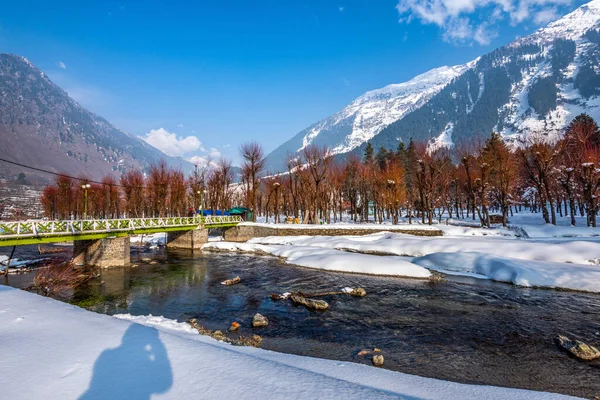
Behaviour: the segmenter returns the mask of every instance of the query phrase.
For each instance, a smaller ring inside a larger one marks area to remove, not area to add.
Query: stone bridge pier
[[[180,231],[168,232],[167,237],[167,247],[172,248],[186,249],[199,250],[202,246],[204,244],[208,242],[208,229],[204,228],[199,228],[194,230]]]
[[[126,266],[130,264],[130,240],[128,236],[123,237],[114,237],[101,239],[83,240],[77,240],[73,242],[73,261],[75,265],[82,266],[92,266],[107,267]]]

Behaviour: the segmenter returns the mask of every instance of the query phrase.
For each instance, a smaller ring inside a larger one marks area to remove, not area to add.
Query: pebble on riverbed
[[[238,276],[236,276],[236,277],[232,279],[226,280],[220,283],[223,285],[229,286],[234,285],[241,282],[241,278]]]
[[[329,308],[329,304],[323,300],[319,300],[309,299],[297,294],[292,293],[290,296],[291,301],[295,304],[304,306],[309,309],[316,310],[325,310]]]
[[[253,318],[252,323],[252,327],[256,328],[257,327],[263,327],[268,325],[268,323],[269,323],[267,318],[259,313],[257,313]]]
[[[381,352],[381,349],[377,348],[372,349],[374,350],[366,349],[361,349],[357,354],[357,356],[364,356],[372,353],[377,353]]]
[[[384,358],[383,355],[379,354],[373,356],[372,361],[373,365],[379,367],[383,366],[384,362]]]
[[[436,284],[441,283],[446,281],[446,279],[442,274],[434,272],[429,278],[429,283],[432,284]]]
[[[572,340],[565,336],[559,335],[556,339],[560,347],[567,351],[574,356],[582,360],[589,361],[594,360],[600,358],[600,351],[594,347],[582,342],[578,340]]]
[[[238,346],[246,346],[259,347],[262,341],[262,337],[258,335],[253,335],[249,338],[242,336],[235,338],[230,337],[225,333],[219,330],[213,331],[205,328],[198,323],[196,319],[191,319],[187,321],[187,322],[202,335],[206,335],[223,342]]]

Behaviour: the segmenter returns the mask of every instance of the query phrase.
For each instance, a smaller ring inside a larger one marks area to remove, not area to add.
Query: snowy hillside
[[[281,169],[286,157],[311,144],[327,146],[337,155],[352,151],[359,152],[368,140],[375,146],[396,149],[400,141],[408,141],[411,137],[418,141],[429,141],[432,148],[472,142],[474,138],[487,138],[493,130],[501,132],[507,140],[519,145],[526,145],[532,136],[544,135],[549,141],[560,137],[565,127],[576,115],[585,112],[600,121],[600,8],[600,0],[594,0],[531,34],[461,66],[436,68],[405,83],[392,85],[365,93],[341,111],[301,132],[270,154],[267,163],[272,170]]]
[[[466,71],[416,111],[390,125],[373,139],[373,145],[395,148],[399,140],[407,140],[411,137],[417,140],[428,140],[433,146],[468,143],[476,137],[487,138],[492,131],[498,131],[509,141],[518,146],[527,145],[533,136],[552,141],[560,137],[568,123],[577,115],[584,112],[600,120],[600,52],[600,0],[594,0],[560,19],[533,33],[481,57],[473,68]]]
[[[424,104],[452,80],[473,66],[475,61],[467,64],[450,67],[446,66],[434,69],[417,76],[409,81],[398,84],[392,84],[380,89],[370,91],[359,97],[339,112],[299,133],[268,156],[268,164],[272,169],[274,165],[281,166],[285,159],[286,155],[298,152],[310,145],[328,146],[334,154],[347,153],[374,137],[386,127]]]

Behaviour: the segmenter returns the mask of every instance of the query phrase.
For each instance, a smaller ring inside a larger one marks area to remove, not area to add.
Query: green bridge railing
[[[147,218],[109,219],[63,220],[57,220],[45,221],[41,220],[29,221],[0,222],[0,246],[7,246],[79,240],[94,239],[113,236],[125,236],[133,234],[140,234],[188,230],[192,230],[200,227],[213,228],[234,226],[243,221],[240,216],[207,216],[205,217],[181,217]]]

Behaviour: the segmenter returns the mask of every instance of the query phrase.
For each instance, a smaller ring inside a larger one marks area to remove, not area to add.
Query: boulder
[[[229,286],[234,285],[241,282],[241,278],[238,276],[236,276],[236,277],[232,279],[226,280],[220,283],[223,285]]]
[[[557,337],[557,341],[560,347],[567,351],[574,356],[582,360],[589,361],[594,360],[600,358],[600,351],[594,347],[582,342],[578,340],[572,340],[565,336],[560,335]]]
[[[264,316],[258,313],[253,317],[252,323],[252,327],[263,327],[268,325],[268,319]]]
[[[330,306],[326,301],[320,300],[309,299],[299,295],[291,294],[290,298],[294,304],[302,305],[309,309],[316,310],[325,310]]]
[[[350,293],[351,296],[358,297],[362,297],[366,296],[366,292],[365,289],[358,287],[360,288],[354,288]]]
[[[239,323],[234,321],[235,322],[232,322],[230,327],[229,330],[232,331],[237,331],[235,330],[239,329],[240,325]]]
[[[379,367],[383,366],[384,362],[384,358],[383,355],[379,354],[373,356],[372,361],[373,365]]]

